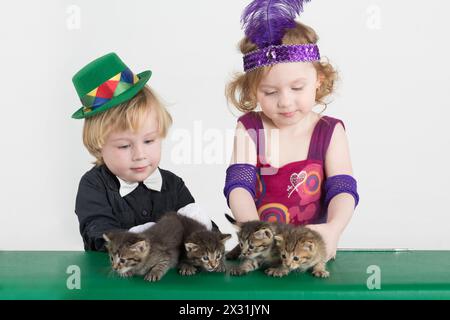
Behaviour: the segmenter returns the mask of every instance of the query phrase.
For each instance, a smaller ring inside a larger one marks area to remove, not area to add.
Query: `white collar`
[[[162,177],[159,168],[156,168],[156,169],[150,176],[146,178],[143,182],[149,189],[154,190],[159,192],[161,191],[162,183]],[[116,176],[119,181],[120,185],[119,194],[120,192],[121,197],[123,197],[130,193],[136,188],[138,187],[139,183],[140,182],[128,182]]]

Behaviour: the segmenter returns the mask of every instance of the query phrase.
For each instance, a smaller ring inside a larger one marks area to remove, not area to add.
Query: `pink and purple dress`
[[[256,179],[255,202],[260,219],[264,221],[275,221],[297,225],[314,224],[326,222],[327,211],[324,204],[325,196],[323,187],[325,176],[324,170],[325,156],[336,124],[340,123],[344,126],[343,121],[327,116],[322,116],[313,129],[307,159],[291,162],[279,168],[272,167],[265,159],[264,152],[265,141],[263,124],[259,112],[250,112],[242,116],[237,120],[242,123],[256,144],[258,154]]]

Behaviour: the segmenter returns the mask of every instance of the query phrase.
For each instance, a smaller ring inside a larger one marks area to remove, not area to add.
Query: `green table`
[[[339,251],[336,261],[331,261],[328,265],[331,276],[327,279],[314,278],[311,274],[293,273],[283,278],[274,278],[266,276],[262,271],[257,271],[241,277],[232,277],[224,274],[202,273],[189,277],[183,277],[177,274],[176,270],[170,270],[160,282],[152,283],[144,281],[142,277],[120,278],[110,271],[108,256],[104,253],[94,252],[76,252],[0,251],[0,299],[221,299],[225,300],[246,299],[431,299],[450,299],[450,251]]]

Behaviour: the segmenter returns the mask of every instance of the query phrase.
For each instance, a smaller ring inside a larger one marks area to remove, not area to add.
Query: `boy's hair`
[[[247,73],[237,73],[231,82],[226,86],[226,97],[237,109],[243,112],[248,112],[253,111],[257,106],[256,93],[259,85],[265,73],[272,67],[270,65],[265,67],[261,67]],[[337,78],[337,73],[333,67],[328,62],[320,61],[316,61],[311,63],[313,64],[321,81],[321,85],[318,89],[316,95],[316,102],[320,104],[325,104],[324,98],[332,93],[334,89],[334,85]],[[287,30],[282,40],[282,44],[286,45],[305,44],[316,44],[318,40],[318,36],[314,30],[310,27],[296,21],[296,27]],[[244,55],[250,52],[258,49],[258,47],[246,37],[240,41],[239,46],[240,51]]]
[[[158,124],[159,135],[164,138],[167,134],[168,130],[172,123],[172,119],[169,113],[150,88],[146,85],[143,89],[136,94],[133,98],[111,109],[91,117],[85,119],[83,130],[83,142],[89,153],[96,158],[95,165],[98,166],[104,164],[101,154],[101,150],[105,142],[107,137],[111,132],[128,130],[135,131],[139,129],[148,112],[152,111],[156,112]]]

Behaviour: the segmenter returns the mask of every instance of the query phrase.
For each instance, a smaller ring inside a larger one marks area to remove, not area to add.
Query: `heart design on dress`
[[[290,179],[291,184],[293,188],[291,190],[288,196],[289,197],[300,185],[306,181],[307,175],[306,171],[302,171],[299,173],[295,173],[291,174]]]
[[[301,171],[300,173],[293,173],[290,177],[290,181],[292,185],[294,188],[299,184],[303,183],[306,179],[307,175],[305,171]]]

